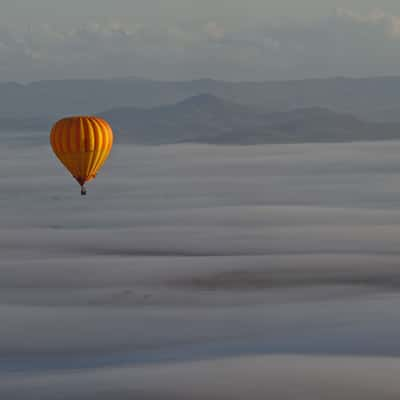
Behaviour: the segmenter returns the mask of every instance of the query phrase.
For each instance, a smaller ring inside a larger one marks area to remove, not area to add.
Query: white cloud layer
[[[208,77],[231,80],[258,80],[319,77],[344,75],[355,76],[397,74],[400,60],[400,17],[377,9],[366,13],[361,13],[340,7],[331,17],[300,23],[290,21],[277,24],[261,23],[246,26],[242,24],[235,28],[217,19],[194,22],[185,22],[166,25],[148,24],[129,24],[117,19],[106,22],[95,21],[66,28],[50,25],[33,25],[28,31],[18,31],[4,27],[0,31],[0,80],[30,80],[52,78],[85,78],[139,76],[162,79],[187,79]]]
[[[131,398],[138,390],[142,399],[201,399],[216,396],[223,399],[245,398],[246,390],[265,384],[251,398],[264,398],[274,382],[291,381],[300,374],[302,393],[322,393],[329,381],[331,398],[373,399],[386,388],[398,398],[399,361],[375,358],[358,361],[352,355],[398,356],[400,271],[399,142],[371,143],[275,145],[238,147],[182,145],[152,147],[116,146],[99,177],[88,185],[88,197],[80,198],[78,185],[59,164],[47,145],[31,145],[33,133],[18,134],[1,135],[0,160],[0,397],[6,399]],[[299,368],[294,368],[291,358],[277,371],[278,359],[239,358],[243,355],[282,354],[306,354]],[[275,398],[288,399],[288,385],[274,385]],[[314,360],[312,354],[350,355],[341,359]],[[222,385],[229,378],[238,386]],[[173,362],[187,362],[180,366],[164,365]],[[368,388],[362,385],[368,376]],[[316,380],[316,370],[323,374]]]
[[[400,16],[388,14],[378,8],[366,14],[359,13],[352,10],[342,8],[338,8],[336,11],[337,17],[353,21],[357,23],[364,24],[368,24],[379,25],[383,27],[389,36],[396,37],[400,36]]]

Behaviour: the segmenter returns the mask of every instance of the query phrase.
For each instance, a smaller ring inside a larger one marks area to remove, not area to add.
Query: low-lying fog
[[[20,399],[124,399],[139,394],[141,399],[211,399],[260,398],[288,399],[399,398],[400,386],[394,378],[400,373],[399,318],[400,296],[400,142],[281,145],[238,147],[183,145],[155,147],[117,146],[96,180],[88,184],[88,197],[80,198],[79,187],[55,159],[49,147],[9,135],[0,140],[0,397]]]

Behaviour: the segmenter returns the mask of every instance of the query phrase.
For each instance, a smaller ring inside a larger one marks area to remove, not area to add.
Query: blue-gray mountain
[[[308,108],[279,112],[267,112],[258,108],[241,105],[223,100],[211,95],[202,94],[175,104],[145,109],[126,107],[113,109],[99,114],[109,121],[117,133],[117,141],[124,143],[155,144],[163,144],[185,142],[191,142],[221,144],[251,144],[274,143],[319,142],[340,142],[364,140],[381,140],[400,139],[400,123],[387,123],[365,122],[349,114],[342,114],[318,107]]]
[[[97,114],[110,122],[116,134],[116,143],[148,144],[169,144],[187,142],[218,144],[251,144],[274,143],[329,142],[342,142],[372,140],[391,140],[400,139],[400,123],[392,122],[366,122],[350,114],[340,113],[319,107],[301,108],[288,111],[268,112],[259,107],[243,105],[221,99],[209,94],[200,94],[174,104],[149,108],[125,107],[114,108]],[[0,121],[1,130],[35,130],[47,140],[46,134],[54,121],[51,117],[34,117],[20,118],[2,117]]]
[[[91,114],[104,110],[123,106],[140,107],[152,107],[168,104],[173,104],[192,96],[208,93],[226,100],[242,104],[254,105],[268,111],[288,111],[296,108],[323,107],[338,112],[351,113],[359,118],[373,121],[400,122],[400,77],[350,79],[342,78],[273,82],[240,82],[234,83],[207,79],[182,82],[163,82],[138,79],[91,80],[40,81],[25,85],[14,83],[0,83],[0,116],[22,118],[42,116],[56,117],[78,113]]]

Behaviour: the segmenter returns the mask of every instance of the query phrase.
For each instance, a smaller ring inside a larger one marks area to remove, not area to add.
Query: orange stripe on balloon
[[[99,163],[101,158],[101,149],[103,145],[103,141],[102,130],[101,126],[99,123],[97,118],[92,118],[91,120],[95,128],[96,138],[95,156],[94,158],[92,167],[90,171],[90,176],[95,176],[97,172]]]
[[[72,123],[71,119],[65,119],[63,122],[63,124],[65,128],[64,134],[66,134],[68,138],[68,153],[72,153],[75,152],[76,147],[75,140],[72,130]]]
[[[57,154],[57,155],[61,152],[60,139],[58,130],[59,128],[59,123],[57,123],[54,128],[54,140],[55,150]]]
[[[107,140],[107,145],[105,145],[105,149],[106,151],[110,151],[113,143],[113,136],[111,128],[109,124],[103,119],[99,119],[99,121],[103,127],[104,131],[105,136],[106,134]]]
[[[111,140],[109,132],[108,125],[104,120],[100,119],[98,121],[99,123],[102,127],[103,143],[104,143],[100,151],[100,158],[98,163],[96,167],[99,170],[105,162],[107,158],[109,151]]]
[[[84,120],[85,130],[85,151],[90,152],[92,152],[94,149],[94,141],[93,128],[91,122],[89,118],[85,118]]]

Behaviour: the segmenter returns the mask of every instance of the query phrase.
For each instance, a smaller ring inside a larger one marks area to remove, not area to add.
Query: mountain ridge
[[[400,123],[379,123],[364,121],[348,113],[341,113],[321,107],[300,108],[288,111],[266,112],[259,109],[224,100],[210,94],[201,94],[172,105],[168,105],[147,109],[142,109],[126,107],[113,109],[97,114],[109,121],[117,133],[119,140],[123,143],[154,144],[162,144],[186,142],[208,143],[245,144],[274,143],[312,141],[327,141],[331,142],[369,140],[387,140],[400,139]]]
[[[386,77],[354,78],[337,77],[333,78],[283,81],[245,82],[234,82],[203,79],[184,81],[161,81],[135,78],[100,80],[52,80],[33,82],[23,84],[10,82],[0,83],[0,117],[19,118],[37,117],[39,115],[50,115],[55,118],[73,114],[92,114],[97,112],[123,106],[136,107],[153,107],[169,104],[174,104],[189,97],[204,93],[208,93],[228,101],[260,108],[266,111],[287,111],[298,108],[318,106],[340,112],[348,112],[360,118],[376,122],[400,122],[400,77]]]
[[[253,144],[276,143],[321,142],[344,142],[366,140],[387,140],[400,139],[400,123],[385,123],[365,121],[349,113],[342,113],[319,106],[300,108],[287,111],[276,111],[272,112],[222,99],[212,94],[202,93],[201,94],[187,98],[176,103],[148,108],[133,107],[127,106],[114,108],[95,114],[108,120],[115,131],[116,144],[134,144],[151,145],[170,144],[188,142],[216,144]],[[0,118],[0,130],[31,130],[48,132],[55,121],[53,117],[44,116],[19,119],[7,118]]]

